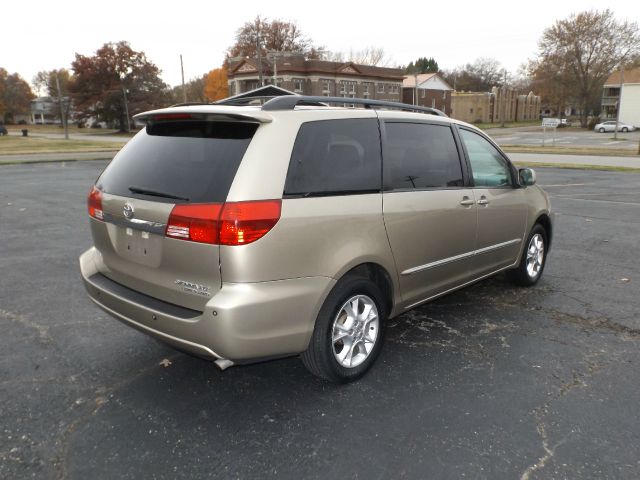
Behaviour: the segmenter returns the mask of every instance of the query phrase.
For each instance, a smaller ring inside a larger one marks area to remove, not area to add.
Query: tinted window
[[[378,124],[376,119],[347,119],[310,122],[302,124],[295,142],[285,185],[285,195],[322,195],[373,192],[381,190],[381,159]]]
[[[413,189],[459,187],[463,185],[463,177],[458,153],[452,131],[448,126],[429,124],[397,123],[386,123],[386,139],[384,160],[385,168],[385,177],[384,184],[386,189]]]
[[[473,176],[474,184],[477,186],[496,187],[501,186],[507,186],[512,184],[510,167],[497,149],[488,141],[480,135],[467,130],[461,129],[460,132],[468,154]]]
[[[108,166],[97,182],[97,187],[107,193],[129,197],[133,196],[158,201],[177,201],[130,192],[130,187],[164,193],[196,203],[221,202],[225,200],[241,160],[257,128],[255,124],[227,122],[183,121],[179,122],[165,122],[149,125],[129,142]]]

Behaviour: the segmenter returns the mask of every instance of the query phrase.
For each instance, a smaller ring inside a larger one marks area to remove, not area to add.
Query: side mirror
[[[536,184],[536,174],[534,170],[530,168],[520,168],[519,171],[519,181],[521,186],[530,186]]]

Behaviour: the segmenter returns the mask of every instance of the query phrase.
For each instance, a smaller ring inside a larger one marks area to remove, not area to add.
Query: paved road
[[[0,164],[29,163],[58,162],[88,160],[111,160],[115,155],[116,151],[108,151],[104,152],[85,152],[63,153],[50,153],[28,154],[12,154],[8,155],[4,154],[0,154]]]
[[[296,357],[219,372],[212,364],[176,352],[106,316],[87,299],[78,276],[77,256],[90,245],[85,208],[86,191],[106,162],[76,162],[0,167],[0,420],[0,479],[276,478],[283,479],[317,478],[632,479],[640,478],[640,348],[640,299],[638,295],[640,234],[640,174],[540,168],[539,181],[548,186],[558,216],[553,247],[546,272],[537,288],[513,288],[502,275],[448,296],[390,321],[385,328],[386,344],[376,366],[362,381],[346,386],[329,385],[309,375]],[[172,362],[166,369],[159,363],[165,358]]]

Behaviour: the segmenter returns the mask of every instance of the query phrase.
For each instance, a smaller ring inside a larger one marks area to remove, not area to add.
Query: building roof
[[[631,84],[640,83],[640,68],[636,68],[629,70],[624,70],[622,79],[624,84]],[[621,78],[621,71],[614,71],[609,77],[605,83],[605,86],[619,86]]]
[[[416,80],[419,89],[441,90],[454,90],[438,73],[423,73],[425,74],[411,75],[406,75],[403,81],[403,88],[416,88]]]
[[[362,65],[351,62],[336,62],[313,59],[307,60],[301,55],[290,54],[277,57],[273,59],[262,59],[263,76],[273,76],[274,64],[278,74],[289,74],[294,73],[309,74],[326,74],[334,76],[363,76],[398,81],[402,81],[403,75],[403,69]],[[255,73],[258,69],[258,61],[254,58],[246,58],[229,65],[229,76]]]

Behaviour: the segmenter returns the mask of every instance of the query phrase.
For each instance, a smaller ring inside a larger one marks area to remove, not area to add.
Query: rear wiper
[[[161,197],[180,200],[189,201],[189,199],[184,197],[178,196],[171,194],[157,191],[136,186],[129,186],[128,188],[132,193],[136,193],[145,195]]]

